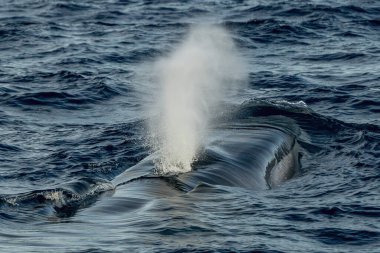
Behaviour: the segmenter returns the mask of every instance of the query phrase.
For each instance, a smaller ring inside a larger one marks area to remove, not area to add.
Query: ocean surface
[[[277,1],[273,0],[137,1],[115,0],[95,1],[0,0],[0,252],[277,252],[380,252],[380,0]],[[148,114],[144,109],[154,97],[155,81],[152,68],[155,62],[177,48],[192,26],[200,24],[223,27],[229,32],[241,56],[246,62],[249,74],[247,84],[219,108],[205,138],[205,150],[193,166],[194,172],[163,175],[149,172],[155,167],[143,162],[154,153],[147,142],[149,118],[158,116]],[[247,168],[261,159],[271,157],[265,151],[276,144],[280,138],[294,138],[299,146],[299,168],[293,177],[275,186],[261,184],[265,176],[255,172],[255,165],[248,171],[223,168]],[[210,167],[218,167],[223,172],[197,176]]]

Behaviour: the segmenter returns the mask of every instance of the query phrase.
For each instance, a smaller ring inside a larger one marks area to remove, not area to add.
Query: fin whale
[[[200,184],[221,185],[254,189],[269,189],[278,185],[294,176],[299,171],[299,146],[297,142],[297,130],[292,130],[295,128],[293,123],[292,127],[276,124],[277,119],[269,124],[264,122],[248,123],[241,122],[226,126],[221,126],[213,129],[213,134],[208,139],[204,149],[197,161],[193,163],[193,170],[185,173],[173,175],[160,175],[155,172],[154,168],[155,154],[150,155],[115,178],[112,182],[116,187],[136,181],[155,179],[162,179],[170,183],[180,190],[187,192],[192,190]]]
[[[21,205],[25,208],[33,208],[47,215],[54,215],[60,217],[68,217],[73,215],[80,209],[91,206],[85,213],[99,212],[103,213],[133,211],[145,207],[149,208],[149,203],[161,200],[170,201],[181,200],[184,193],[214,190],[221,186],[237,187],[258,190],[263,190],[275,187],[297,174],[300,166],[299,159],[299,147],[297,140],[300,130],[295,122],[286,117],[273,116],[259,117],[252,119],[237,119],[234,123],[222,124],[212,128],[204,143],[204,148],[200,153],[199,159],[192,164],[192,171],[180,174],[168,175],[161,175],[155,171],[156,153],[151,154],[110,181],[102,179],[84,178],[50,189],[39,190],[20,194],[0,196],[0,205],[15,206]],[[102,201],[96,201],[102,196]]]

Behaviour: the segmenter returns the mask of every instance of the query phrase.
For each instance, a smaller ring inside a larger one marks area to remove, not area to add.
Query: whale
[[[125,212],[135,211],[159,200],[166,201],[181,201],[185,194],[197,193],[217,189],[243,188],[254,191],[267,190],[278,187],[298,174],[300,170],[300,147],[298,140],[300,133],[300,129],[294,121],[286,117],[277,115],[262,117],[258,116],[241,119],[236,119],[231,122],[214,124],[205,140],[197,158],[192,164],[192,170],[184,173],[163,174],[158,171],[156,164],[159,155],[155,151],[133,166],[126,169],[112,180],[85,178],[66,183],[58,187],[13,195],[0,196],[0,205],[29,207],[49,216],[67,217],[72,216],[80,209],[85,210],[86,214],[96,213]]]
[[[152,154],[119,175],[112,182],[116,189],[129,184],[140,184],[142,180],[157,181],[163,181],[180,191],[189,192],[203,184],[262,190],[275,187],[295,176],[300,170],[300,156],[297,138],[299,131],[295,123],[284,117],[272,117],[256,118],[255,121],[249,120],[226,124],[221,124],[213,128],[198,158],[192,165],[192,171],[184,173],[178,173],[171,175],[160,174],[154,169],[158,154]]]

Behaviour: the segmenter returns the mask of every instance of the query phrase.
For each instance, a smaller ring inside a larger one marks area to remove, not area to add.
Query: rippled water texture
[[[0,10],[0,252],[9,252],[315,252],[379,252],[380,245],[380,2],[375,0],[243,1],[90,1],[1,0]],[[153,103],[155,91],[154,62],[177,48],[192,25],[204,23],[226,28],[248,66],[249,82],[236,94],[230,96],[215,114],[191,173],[159,176],[153,168],[155,158],[147,138],[149,119],[159,116],[147,114],[144,108]],[[277,168],[281,158],[295,151],[286,164],[300,164],[300,168],[287,175],[289,180],[271,182],[266,168]]]

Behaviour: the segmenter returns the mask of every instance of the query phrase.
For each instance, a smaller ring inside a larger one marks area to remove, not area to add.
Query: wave
[[[32,208],[36,210],[41,209],[49,210],[51,206],[52,208],[50,215],[54,215],[60,217],[64,217],[71,216],[80,208],[86,207],[92,203],[104,192],[112,191],[114,187],[111,183],[103,179],[83,178],[83,179],[69,183],[56,188],[50,189],[40,190],[24,193],[13,195],[12,194],[6,195],[0,195],[0,207],[5,208],[10,208],[14,207],[21,208]]]
[[[303,57],[299,58],[302,60],[315,61],[329,61],[327,62],[336,61],[345,61],[345,62],[356,59],[362,59],[368,57],[366,54],[362,53],[351,53],[341,52],[338,52],[334,53],[322,54],[314,55],[310,55]]]
[[[29,110],[33,110],[33,106],[42,106],[55,108],[75,110],[82,109],[86,106],[110,99],[121,94],[122,91],[108,85],[101,81],[96,81],[96,83],[90,86],[84,87],[81,89],[78,87],[76,92],[53,91],[25,92],[14,92],[14,90],[5,94],[2,103],[10,106],[26,108]]]

